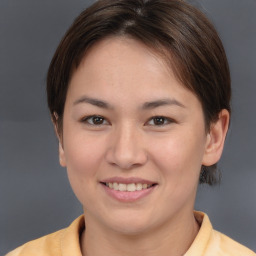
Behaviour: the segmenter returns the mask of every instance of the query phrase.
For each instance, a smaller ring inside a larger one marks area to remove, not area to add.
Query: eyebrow
[[[142,105],[142,109],[153,109],[161,106],[170,105],[174,105],[184,108],[186,107],[181,103],[175,99],[171,99],[167,98],[166,99],[162,99],[150,102],[146,102]]]
[[[112,108],[107,102],[97,99],[84,96],[80,98],[73,103],[73,105],[76,105],[82,103],[88,103],[95,106],[106,109],[108,109]]]
[[[171,99],[167,98],[165,99],[161,99],[153,101],[147,102],[146,102],[142,105],[141,109],[145,110],[152,109],[163,106],[168,105],[175,105],[184,108],[186,107],[181,103],[175,99]],[[102,100],[85,96],[83,96],[74,102],[73,105],[76,105],[82,103],[88,103],[92,105],[96,106],[100,108],[109,109],[113,109],[113,107],[108,103]]]

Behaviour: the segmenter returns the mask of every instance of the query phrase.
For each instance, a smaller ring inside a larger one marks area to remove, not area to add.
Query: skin
[[[193,210],[201,164],[208,166],[217,162],[221,155],[229,121],[229,114],[225,109],[220,112],[218,121],[211,125],[210,131],[206,134],[202,106],[196,96],[179,82],[166,64],[158,55],[138,41],[127,38],[108,38],[94,45],[86,55],[77,70],[73,73],[67,94],[64,112],[62,137],[59,148],[60,165],[67,168],[69,180],[74,192],[84,207],[86,230],[81,237],[81,247],[83,255],[103,256],[108,255],[180,255],[185,253],[193,241],[199,228],[193,214]],[[100,181],[113,177],[129,178],[134,177],[148,180],[157,184],[147,196],[132,202],[120,202],[107,194]],[[93,115],[101,116],[96,123],[97,119],[87,118]],[[158,104],[146,104],[157,100]],[[165,117],[157,120],[156,116]]]

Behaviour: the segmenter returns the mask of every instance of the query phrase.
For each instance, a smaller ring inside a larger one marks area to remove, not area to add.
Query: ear
[[[54,126],[55,133],[57,137],[59,144],[59,160],[60,164],[62,167],[66,167],[66,162],[64,150],[63,145],[63,138],[59,129],[58,124],[58,118],[59,118],[57,113],[55,112],[54,112],[51,118],[52,122]]]
[[[65,154],[63,147],[62,142],[59,141],[59,160],[60,164],[62,167],[66,167],[66,163]]]
[[[203,159],[202,165],[209,166],[210,166],[218,162],[222,154],[223,149],[226,136],[228,129],[230,117],[229,112],[225,109],[224,109],[220,111],[217,121],[211,124],[210,130],[208,134],[207,135],[207,139],[205,151]]]

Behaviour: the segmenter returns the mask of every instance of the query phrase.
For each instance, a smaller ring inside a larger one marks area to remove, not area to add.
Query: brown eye
[[[153,121],[155,125],[161,125],[165,124],[166,118],[160,117],[157,117],[153,118]]]
[[[160,116],[154,116],[156,117],[152,117],[147,123],[148,125],[155,126],[162,126],[167,125],[173,122],[175,122],[171,119],[166,117]]]
[[[89,116],[85,118],[81,121],[84,122],[85,122],[89,124],[90,125],[104,125],[108,123],[105,119],[104,117],[100,116]]]
[[[96,117],[92,117],[92,120],[93,124],[98,125],[99,125],[103,124],[104,120],[104,118],[97,116]]]

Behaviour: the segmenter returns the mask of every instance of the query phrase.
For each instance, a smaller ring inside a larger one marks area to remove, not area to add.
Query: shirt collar
[[[209,243],[213,229],[210,221],[208,216],[205,213],[197,211],[194,211],[194,215],[200,227],[199,231],[195,239],[192,244],[188,250],[184,255],[185,256],[193,256],[204,255],[204,254],[206,251],[207,246]]]
[[[64,230],[61,240],[61,248],[62,256],[71,256],[69,255],[78,256],[82,256],[80,245],[80,238],[81,234],[85,227],[84,218],[83,214],[81,216],[71,223],[71,224],[68,228]],[[183,256],[194,256],[203,255],[206,250],[207,245],[209,242],[213,229],[209,219],[207,215],[203,212],[195,211],[194,214],[196,219],[200,226],[200,229],[195,239],[189,249]]]

